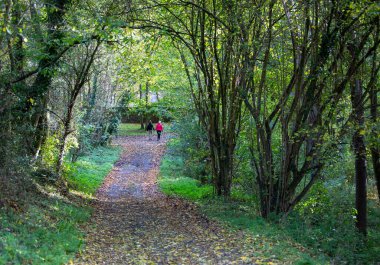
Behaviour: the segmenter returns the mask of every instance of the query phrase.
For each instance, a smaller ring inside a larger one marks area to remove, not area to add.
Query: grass
[[[208,185],[200,185],[197,180],[192,179],[187,177],[177,177],[175,178],[165,178],[161,180],[160,184],[161,188],[166,194],[171,195],[177,195],[184,198],[196,201],[208,197],[212,195],[213,190],[212,186]]]
[[[163,191],[165,193],[172,196],[177,195],[184,198],[195,201],[206,198],[211,196],[213,192],[213,187],[210,185],[201,185],[197,180],[177,174],[174,178],[173,176],[174,172],[181,172],[177,170],[180,169],[183,162],[180,158],[176,158],[172,156],[167,155],[162,162],[160,169],[161,174],[160,177],[160,187]]]
[[[322,253],[312,251],[299,242],[295,240],[287,234],[286,229],[280,224],[266,221],[255,213],[253,204],[238,202],[232,199],[227,201],[222,199],[212,198],[201,202],[201,209],[206,215],[223,223],[232,229],[245,230],[255,235],[258,243],[252,246],[261,256],[266,258],[275,257],[282,263],[301,264],[329,264],[329,258]]]
[[[147,133],[145,129],[141,129],[141,125],[138,123],[123,123],[119,125],[118,132],[118,136],[132,136],[147,135]]]
[[[118,158],[120,154],[121,149],[118,147],[99,147],[87,156],[82,157],[76,162],[72,166],[67,177],[67,180],[71,188],[84,193],[92,195],[99,187],[102,183],[104,178],[112,168],[114,164]]]
[[[0,209],[0,264],[65,264],[71,261],[77,252],[82,248],[84,243],[83,239],[84,235],[79,228],[89,220],[92,210],[83,199],[77,198],[70,201],[66,198],[61,197],[55,190],[51,189],[48,193],[45,188],[41,187],[43,192],[37,193],[32,193],[29,195],[30,199],[22,210],[18,209],[6,208]],[[81,157],[74,165],[70,165],[71,169],[68,177],[68,181],[71,187],[75,189],[70,197],[73,197],[76,193],[85,197],[94,193],[101,184],[103,180],[120,154],[120,149],[113,147],[107,148],[101,147],[93,150],[93,152],[87,156]]]
[[[83,235],[78,228],[79,225],[84,223],[89,218],[91,211],[89,207],[68,204],[58,199],[39,196],[39,201],[34,201],[37,197],[30,202],[27,210],[21,213],[14,211],[0,210],[0,264],[64,264],[74,257],[75,253],[80,249],[83,243]]]
[[[213,196],[211,185],[202,185],[196,180],[188,178],[183,170],[184,166],[181,158],[174,152],[170,152],[171,145],[169,143],[169,150],[161,162],[159,184],[162,191],[170,196],[178,196],[196,203],[205,214],[211,218],[218,220],[232,229],[243,229],[252,233],[258,238],[258,243],[253,246],[262,257],[276,257],[281,263],[302,264],[376,264],[380,259],[380,249],[378,243],[380,239],[380,209],[377,201],[369,200],[369,214],[368,218],[369,230],[367,241],[363,241],[355,230],[351,215],[346,211],[351,211],[350,205],[355,199],[347,198],[348,194],[343,191],[335,191],[330,200],[341,202],[332,206],[326,206],[313,216],[309,213],[293,212],[284,222],[278,222],[277,216],[267,221],[260,217],[258,210],[258,200],[252,195],[248,195],[240,190],[233,189],[231,198],[227,200]],[[310,212],[310,207],[306,205],[306,210]],[[319,202],[319,197],[312,197],[313,201],[317,198]],[[323,205],[325,201],[320,201],[319,205]]]

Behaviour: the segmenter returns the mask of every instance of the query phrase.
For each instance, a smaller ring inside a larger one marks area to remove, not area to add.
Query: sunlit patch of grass
[[[171,196],[176,195],[187,199],[194,200],[198,200],[212,196],[213,192],[213,187],[210,185],[201,185],[199,181],[185,176],[181,175],[181,169],[183,165],[183,161],[181,159],[168,155],[166,155],[163,160],[160,168],[160,172],[159,185],[164,193]],[[173,174],[174,172],[176,172],[174,177]]]
[[[102,183],[104,178],[112,168],[114,163],[116,162],[120,154],[121,150],[119,147],[98,147],[92,151],[92,153],[86,156],[80,158],[73,165],[67,176],[67,180],[70,186],[71,187],[76,190],[88,194],[94,194],[99,187]]]
[[[209,197],[213,194],[213,189],[211,185],[200,185],[198,181],[190,178],[184,177],[180,177],[176,178],[162,178],[160,181],[160,186],[163,192],[169,195],[177,195],[184,198],[192,200],[197,200]]]
[[[118,136],[132,136],[147,135],[147,133],[145,129],[141,129],[141,125],[138,123],[123,123],[119,125],[118,130]]]

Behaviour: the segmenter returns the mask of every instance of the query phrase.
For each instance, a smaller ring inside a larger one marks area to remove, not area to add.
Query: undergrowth
[[[15,207],[14,209],[10,207],[6,208],[0,209],[0,264],[64,264],[70,261],[83,246],[83,235],[79,228],[89,219],[91,212],[91,208],[85,204],[87,203],[81,196],[85,197],[94,193],[117,159],[120,152],[120,148],[95,148],[91,154],[80,158],[74,165],[69,165],[70,169],[67,179],[73,191],[68,198],[61,197],[53,187],[42,187],[37,184],[41,192],[32,192],[28,194],[28,200],[22,208]]]
[[[40,195],[35,197],[30,203],[28,209],[24,212],[9,211],[1,210],[0,213],[1,218],[0,223],[0,264],[64,264],[81,248],[83,240],[83,234],[78,230],[78,225],[84,222],[89,218],[91,212],[89,207],[72,204],[69,204],[59,199]]]
[[[380,239],[380,225],[378,221],[380,217],[378,202],[369,201],[369,214],[368,218],[369,228],[368,236],[366,241],[356,232],[352,212],[354,199],[352,194],[339,188],[335,189],[329,189],[325,186],[317,185],[313,188],[309,195],[287,218],[281,220],[275,215],[266,220],[259,216],[258,198],[234,187],[230,200],[218,198],[213,195],[213,189],[210,184],[202,185],[199,181],[189,177],[184,167],[182,158],[177,152],[170,152],[171,144],[169,144],[169,150],[161,162],[159,184],[162,191],[170,196],[178,196],[195,202],[205,214],[211,218],[216,219],[227,225],[232,229],[243,229],[252,233],[259,239],[253,247],[257,248],[257,252],[266,257],[276,257],[281,263],[302,264],[376,264],[380,259],[380,247],[377,243]]]

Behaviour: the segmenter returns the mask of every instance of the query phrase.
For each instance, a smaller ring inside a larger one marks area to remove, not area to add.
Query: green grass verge
[[[29,201],[22,211],[16,211],[10,208],[0,210],[0,264],[52,264],[52,265],[68,263],[82,247],[84,243],[84,236],[79,227],[85,224],[88,220],[91,214],[92,210],[83,199],[79,198],[69,201],[52,190],[48,193],[31,193]],[[92,153],[87,156],[81,157],[74,165],[70,165],[71,169],[68,178],[71,187],[76,187],[72,196],[82,193],[84,197],[93,194],[101,184],[104,178],[108,173],[119,156],[120,152],[119,148],[112,147],[108,148],[101,147],[94,149]]]
[[[60,200],[41,196],[38,202],[34,201],[36,197],[31,201],[27,210],[23,213],[1,210],[0,215],[0,264],[64,264],[74,257],[75,253],[80,249],[83,243],[83,235],[80,231],[78,226],[88,220],[91,212],[90,208],[83,206],[68,204]]]
[[[245,230],[255,235],[256,242],[252,247],[256,250],[258,254],[265,258],[275,257],[280,263],[293,264],[330,264],[329,258],[323,253],[309,249],[309,248],[289,235],[287,230],[283,225],[265,220],[258,215],[255,210],[255,206],[249,203],[235,200],[235,199],[228,200],[212,198],[207,200],[201,201],[200,206],[201,210],[208,216],[213,219],[220,221],[228,226],[232,229]]]
[[[75,190],[88,194],[92,195],[99,187],[102,183],[104,178],[112,168],[114,163],[116,162],[120,154],[121,149],[118,147],[97,147],[93,152],[86,156],[79,158],[78,161],[71,165],[67,178],[69,186]]]

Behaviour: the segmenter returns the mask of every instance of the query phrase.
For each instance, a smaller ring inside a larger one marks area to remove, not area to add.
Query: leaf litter
[[[157,185],[160,161],[165,152],[166,146],[166,138],[161,141],[149,141],[143,136],[131,136],[118,138],[115,143],[123,147],[123,153],[97,193],[94,203],[94,212],[88,225],[84,228],[86,235],[84,249],[71,264],[236,264],[273,264],[275,260],[260,258],[260,254],[253,248],[255,239],[252,234],[227,229],[215,221],[211,221],[198,211],[195,206],[184,200],[167,196],[160,192]]]

